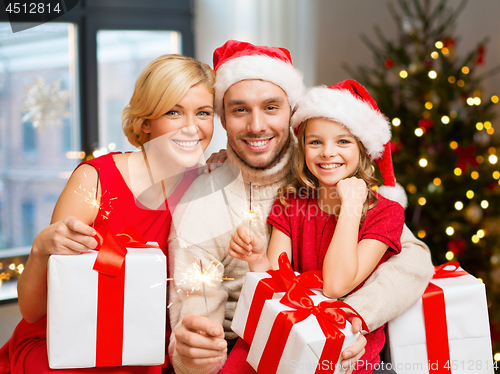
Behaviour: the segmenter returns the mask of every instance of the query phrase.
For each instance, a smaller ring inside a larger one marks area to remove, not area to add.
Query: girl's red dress
[[[267,222],[287,235],[292,241],[292,266],[294,270],[301,273],[312,270],[322,270],[325,256],[334,233],[337,221],[335,216],[325,213],[319,208],[316,198],[308,198],[292,197],[287,200],[288,204],[285,208],[278,198],[271,210]],[[375,239],[388,245],[388,249],[374,270],[391,256],[401,252],[401,237],[404,224],[404,210],[401,205],[377,194],[378,204],[367,212],[366,217],[359,230],[358,241],[365,239]],[[369,368],[373,367],[380,362],[379,353],[385,344],[385,334],[382,326],[366,336],[367,340],[366,351],[354,373],[361,374],[371,373],[373,371],[366,368],[362,364],[370,363]],[[239,374],[256,373],[246,361],[249,347],[245,342],[239,339],[232,351],[224,368],[220,373],[227,374]],[[363,282],[350,292],[354,292],[362,286]],[[232,370],[240,365],[240,371]]]
[[[128,187],[116,166],[112,153],[79,164],[89,164],[99,171],[99,181],[101,188],[101,206],[93,226],[105,232],[111,230],[116,234],[129,225],[133,225],[138,232],[147,240],[157,242],[167,256],[168,250],[167,245],[171,222],[171,213],[187,188],[196,177],[196,170],[188,169],[179,185],[174,192],[162,206],[155,210],[148,209],[138,202]],[[51,370],[48,365],[46,338],[46,317],[30,325],[23,318],[16,328],[11,338],[0,350],[0,374],[10,373],[15,374],[76,373],[154,374],[159,373],[172,373],[173,369],[170,364],[167,351],[165,355],[165,364],[161,366],[129,366],[108,368],[64,369]],[[166,349],[171,329],[167,314]],[[88,193],[84,191],[76,191],[81,194]]]

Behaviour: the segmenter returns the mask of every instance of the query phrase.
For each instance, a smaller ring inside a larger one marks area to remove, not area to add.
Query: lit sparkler
[[[99,211],[102,207],[102,203],[99,201],[98,196],[100,169],[98,169],[97,174],[97,178],[96,187],[91,188],[90,191],[87,190],[80,185],[78,188],[81,192],[75,190],[75,193],[83,197],[84,202],[89,205],[91,209],[96,209]],[[102,217],[104,219],[108,219],[112,209],[111,205],[111,201],[117,199],[117,197],[108,199],[110,202],[109,210],[102,209],[103,212]],[[101,200],[102,202],[102,197],[106,195],[107,191],[101,193]],[[84,174],[85,178],[86,176],[85,172]]]
[[[249,186],[249,210],[247,213],[247,217],[248,227],[251,232],[252,230],[252,222],[257,219],[258,215],[257,212],[252,211],[252,184],[250,181]]]
[[[176,287],[178,292],[185,290],[188,295],[197,291],[202,291],[204,296],[207,318],[209,314],[208,309],[208,302],[206,290],[208,288],[213,287],[225,280],[232,280],[235,278],[228,278],[222,277],[222,274],[219,270],[220,263],[215,265],[212,261],[208,266],[203,264],[201,258],[200,261],[192,263],[191,265],[186,267],[186,271],[182,274],[179,282],[178,282]]]

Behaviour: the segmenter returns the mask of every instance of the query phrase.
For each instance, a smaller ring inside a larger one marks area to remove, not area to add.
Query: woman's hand
[[[73,255],[82,253],[97,247],[97,242],[93,237],[96,233],[93,228],[74,217],[69,216],[48,226],[37,235],[34,241],[32,249],[32,253],[41,257],[47,257],[53,254]]]
[[[266,247],[263,241],[260,237],[244,226],[239,226],[235,232],[231,236],[229,252],[229,256],[249,262],[253,262],[261,258],[265,253]]]
[[[216,153],[212,153],[212,154],[206,161],[206,165],[202,168],[199,169],[198,174],[207,173],[208,173],[223,165],[223,164],[227,158],[227,153],[226,149],[222,149]]]

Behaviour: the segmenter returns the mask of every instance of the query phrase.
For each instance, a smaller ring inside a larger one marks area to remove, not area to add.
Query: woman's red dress
[[[101,205],[94,226],[104,232],[111,230],[116,234],[129,225],[133,225],[138,232],[148,241],[156,241],[167,256],[168,251],[167,244],[171,221],[171,213],[187,188],[196,176],[196,171],[191,169],[186,172],[181,182],[174,192],[162,206],[155,210],[148,209],[138,202],[128,187],[116,166],[112,153],[84,162],[79,165],[88,164],[99,170],[99,181],[101,189]],[[49,368],[48,364],[46,340],[46,317],[30,325],[23,318],[16,328],[11,338],[0,350],[0,374],[10,373],[15,374],[76,373],[152,374],[173,372],[166,352],[165,357],[165,364],[161,366],[130,366],[107,368],[63,369],[54,370]],[[166,348],[171,330],[167,314]],[[86,191],[77,192],[82,194]]]

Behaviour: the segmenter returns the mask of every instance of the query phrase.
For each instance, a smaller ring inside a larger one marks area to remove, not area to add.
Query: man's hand
[[[204,173],[206,174],[214,170],[218,167],[222,166],[227,158],[227,153],[226,149],[222,149],[216,153],[212,153],[210,157],[206,160],[206,165],[198,170],[199,175]]]
[[[175,332],[176,344],[175,348],[183,364],[187,367],[197,367],[215,363],[225,358],[227,351],[227,343],[224,338],[224,331],[222,326],[204,317],[193,315],[189,315],[183,318],[181,327]]]
[[[264,255],[265,257],[265,244],[261,238],[246,227],[242,225],[237,228],[235,232],[231,235],[230,246],[228,252],[231,257],[243,260],[248,262],[252,262],[260,259]]]
[[[346,374],[351,374],[355,367],[356,362],[364,355],[365,351],[365,347],[367,342],[364,335],[360,334],[358,338],[354,344],[345,349],[342,353],[342,359],[341,364],[344,369],[350,368],[346,372]],[[361,320],[355,316],[352,321],[352,330],[354,334],[355,334],[361,331],[362,325]]]

